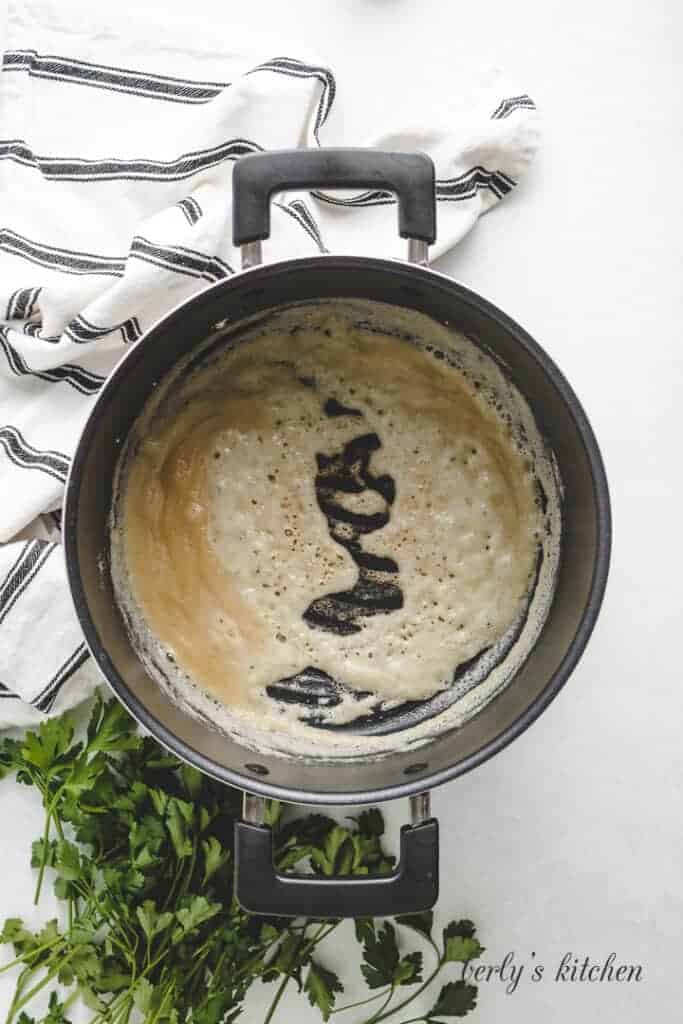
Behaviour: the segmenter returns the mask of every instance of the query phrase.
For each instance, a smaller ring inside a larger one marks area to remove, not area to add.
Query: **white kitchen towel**
[[[70,604],[59,538],[59,513],[67,472],[83,423],[104,379],[123,352],[173,304],[238,271],[240,257],[231,244],[231,175],[234,162],[245,154],[286,147],[335,144],[326,122],[345,89],[325,62],[302,53],[240,54],[209,32],[200,45],[166,26],[144,26],[138,17],[113,21],[93,7],[89,16],[74,18],[49,0],[10,4],[0,87],[0,699],[0,725],[24,723],[74,703],[92,689],[97,677]],[[356,139],[356,144],[429,152],[437,167],[438,242],[431,250],[432,259],[462,239],[478,218],[514,188],[538,145],[534,101],[497,70],[454,67],[450,96],[434,95],[433,104],[414,115],[397,108],[373,139]],[[272,238],[263,246],[266,259],[339,251],[393,257],[401,254],[393,197],[368,191],[353,197],[283,194],[273,203]]]

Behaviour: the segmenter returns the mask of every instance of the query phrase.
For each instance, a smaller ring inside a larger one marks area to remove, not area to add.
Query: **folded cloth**
[[[59,9],[46,0],[10,5],[0,92],[0,543],[0,725],[21,724],[63,709],[90,693],[98,678],[79,629],[68,593],[59,537],[59,515],[69,463],[89,409],[114,362],[171,306],[237,271],[240,259],[231,244],[231,175],[234,162],[245,154],[277,148],[334,144],[326,127],[339,87],[328,64],[303,53],[244,56],[207,37],[200,46],[168,28],[152,32],[133,18],[103,30],[97,12],[60,24]],[[533,100],[497,70],[455,70],[449,99],[439,94],[416,126],[408,113],[360,144],[430,153],[437,167],[438,240],[430,255],[436,257],[463,237],[479,217],[513,189],[537,148],[537,119]],[[273,203],[272,237],[265,246],[266,260],[336,251],[383,256],[400,256],[393,197],[377,191],[350,195],[288,193]]]

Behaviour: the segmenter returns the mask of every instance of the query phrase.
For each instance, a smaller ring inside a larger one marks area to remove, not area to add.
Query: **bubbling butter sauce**
[[[138,420],[120,461],[111,532],[112,581],[135,646],[149,672],[185,706],[257,748],[309,754],[313,743],[323,756],[378,752],[421,740],[468,717],[505,684],[532,645],[549,605],[559,548],[560,488],[553,464],[526,403],[489,356],[464,337],[420,314],[359,300],[332,300],[281,309],[205,346],[204,355],[163,383]],[[484,652],[499,652],[485,678],[464,687],[460,699],[431,721],[392,735],[362,736],[351,729],[319,728],[351,723],[375,710],[427,699],[453,685],[455,669]],[[295,699],[302,672],[327,682],[314,714]]]

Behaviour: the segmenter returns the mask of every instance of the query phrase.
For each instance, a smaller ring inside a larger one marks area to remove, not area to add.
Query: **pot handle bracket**
[[[244,793],[244,820],[235,823],[235,896],[242,908],[250,913],[269,916],[331,918],[376,917],[418,913],[433,907],[438,897],[438,821],[430,816],[429,792],[410,797],[412,823],[401,829],[400,861],[393,873],[380,875],[325,877],[313,874],[304,875],[278,872],[274,865],[272,828],[264,824],[266,802],[264,797]]]
[[[261,242],[270,236],[270,199],[277,192],[318,188],[365,189],[380,193],[394,192],[398,199],[399,236],[409,239],[408,260],[426,265],[428,247],[436,237],[435,169],[431,158],[422,153],[387,152],[373,148],[334,148],[282,150],[248,155],[236,161],[233,172],[233,245],[241,247],[243,270],[262,263]]]

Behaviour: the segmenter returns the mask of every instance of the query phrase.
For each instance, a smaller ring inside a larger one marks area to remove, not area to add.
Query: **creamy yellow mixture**
[[[134,454],[123,467],[112,548],[115,586],[144,649],[146,636],[178,670],[234,713],[277,718],[277,708],[264,689],[312,665],[354,689],[394,702],[430,696],[448,684],[456,667],[492,644],[525,612],[543,528],[529,459],[513,439],[511,426],[465,375],[442,357],[376,327],[356,326],[347,311],[332,308],[295,332],[270,328],[214,358],[183,379],[141,422]],[[338,714],[352,717],[359,711],[344,704]]]

